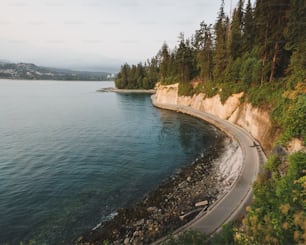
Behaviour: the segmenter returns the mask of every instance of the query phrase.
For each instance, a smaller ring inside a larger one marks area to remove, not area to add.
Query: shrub
[[[192,96],[194,94],[194,90],[192,84],[190,83],[179,83],[178,95],[179,94],[181,96]]]

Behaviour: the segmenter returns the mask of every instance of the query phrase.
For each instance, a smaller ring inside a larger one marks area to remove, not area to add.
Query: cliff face
[[[265,151],[269,151],[278,134],[276,130],[273,128],[268,111],[254,107],[249,103],[241,103],[240,100],[244,93],[234,94],[228,98],[223,105],[219,95],[209,98],[203,93],[191,97],[187,96],[178,96],[178,84],[173,85],[157,85],[156,100],[159,103],[175,105],[189,106],[194,109],[212,114],[236,124],[247,130],[256,139],[260,142]]]

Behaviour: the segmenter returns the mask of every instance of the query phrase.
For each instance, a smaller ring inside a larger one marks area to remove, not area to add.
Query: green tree
[[[221,6],[220,9],[218,16],[217,21],[214,27],[215,31],[215,48],[213,60],[214,64],[213,74],[214,80],[219,81],[221,81],[223,77],[223,73],[226,69],[228,61],[227,37],[228,37],[228,20],[225,15],[224,10],[224,0],[222,0]]]
[[[259,51],[262,57],[262,76],[261,81],[272,81],[276,77],[281,77],[284,73],[289,61],[289,54],[287,54],[284,48],[285,44],[284,33],[285,28],[288,21],[289,0],[276,0],[272,2],[271,1],[257,0],[255,9],[256,35],[256,45],[260,48]]]
[[[288,24],[286,28],[284,33],[286,41],[285,49],[292,53],[289,66],[287,70],[287,74],[289,75],[294,87],[297,82],[303,82],[306,78],[306,31],[305,33],[306,25],[306,14],[305,16],[306,9],[306,5],[305,1],[293,0],[290,3],[290,10],[288,16]]]
[[[242,39],[243,19],[243,0],[240,0],[237,8],[234,9],[231,25],[231,30],[230,49],[230,54],[234,60],[238,57],[240,57],[242,53]]]
[[[210,81],[211,79],[212,81],[213,69],[213,43],[211,29],[212,29],[212,25],[208,25],[203,21],[200,25],[200,29],[196,31],[195,36],[194,45],[197,51],[197,64],[199,71],[200,78],[205,81],[206,80]]]
[[[304,244],[306,241],[305,237],[306,233],[305,221],[306,217],[305,212],[305,202],[306,177],[305,173],[306,165],[306,153],[299,152],[289,156],[289,162],[288,169],[284,174],[281,170],[280,166],[284,165],[285,161],[276,156],[273,156],[269,158],[265,168],[260,175],[254,186],[255,201],[251,208],[244,222],[245,228],[245,232],[248,242],[252,244]]]
[[[194,62],[195,60],[194,56],[194,52],[191,47],[190,42],[187,38],[186,42],[183,37],[182,37],[179,44],[176,55],[176,62],[178,67],[179,75],[178,73],[179,79],[180,81],[186,83],[188,82],[194,77],[195,73],[195,66]]]
[[[239,14],[237,10],[238,9],[234,9],[233,15],[233,19],[231,25],[231,30],[230,49],[230,54],[233,59],[234,60],[239,57],[241,56],[242,33],[241,32],[239,18]]]
[[[255,28],[253,11],[252,7],[251,0],[248,0],[247,4],[243,21],[244,22],[242,40],[242,48],[243,52],[247,52],[252,50],[254,45],[255,35]]]
[[[168,75],[169,77],[170,58],[170,54],[168,45],[165,43],[164,43],[161,49],[160,54],[161,58],[160,69],[160,77],[161,81],[165,81],[167,77]]]
[[[128,84],[128,75],[130,70],[130,66],[128,64],[124,64],[121,68],[120,72],[119,72],[115,81],[115,84],[117,88],[121,89],[123,88],[127,88]]]
[[[297,102],[292,104],[294,105],[290,107],[288,111],[283,124],[283,128],[285,129],[285,133],[288,138],[294,137],[299,138],[304,140],[304,143],[306,143],[306,95],[301,95],[297,97],[296,101]]]
[[[136,81],[135,80],[136,86],[133,87],[137,88],[141,88],[145,87],[143,85],[143,80],[145,76],[145,73],[143,65],[141,63],[137,64],[137,65],[135,73],[135,77]]]

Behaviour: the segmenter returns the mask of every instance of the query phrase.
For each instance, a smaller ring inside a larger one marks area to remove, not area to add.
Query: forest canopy
[[[199,27],[191,37],[186,38],[182,32],[179,36],[178,45],[171,50],[165,42],[156,55],[143,64],[133,65],[123,64],[116,80],[116,87],[121,88],[153,88],[156,82],[161,82],[165,84],[178,83],[188,83],[193,80],[204,82],[220,82],[233,83],[242,82],[248,85],[265,84],[286,77],[291,80],[294,86],[296,82],[301,82],[305,79],[306,53],[305,33],[306,25],[306,6],[305,1],[295,0],[275,0],[271,1],[257,0],[254,7],[250,0],[241,0],[233,11],[231,17],[227,16],[224,11],[224,0],[222,0],[215,24],[209,24],[204,21],[200,23]]]

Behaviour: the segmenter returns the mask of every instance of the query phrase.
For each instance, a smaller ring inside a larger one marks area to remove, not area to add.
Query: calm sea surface
[[[96,92],[98,88],[114,86],[111,82],[16,81],[0,80],[0,243],[17,244],[32,241],[38,244],[68,244],[82,233],[92,228],[99,223],[111,217],[119,207],[131,205],[155,188],[181,167],[190,163],[213,144],[220,133],[212,127],[196,119],[173,112],[155,109],[151,104],[150,95],[130,94],[126,95]]]

